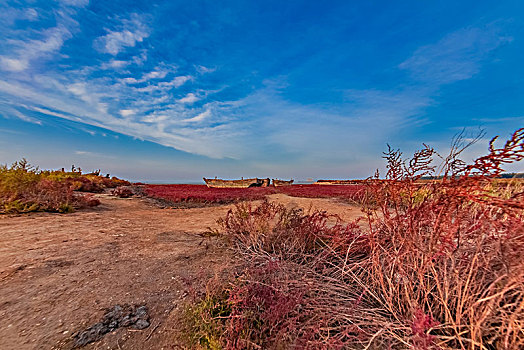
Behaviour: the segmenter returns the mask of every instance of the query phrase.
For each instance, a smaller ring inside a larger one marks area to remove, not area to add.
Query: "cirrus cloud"
[[[96,39],[94,45],[97,50],[101,52],[108,53],[114,56],[118,55],[122,51],[127,47],[134,47],[137,42],[141,42],[150,35],[149,28],[144,22],[143,17],[137,14],[132,14],[129,19],[122,20],[117,30],[112,30],[106,29],[107,34]]]

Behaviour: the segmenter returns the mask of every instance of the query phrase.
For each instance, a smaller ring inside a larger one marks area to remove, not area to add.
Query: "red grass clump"
[[[212,204],[226,204],[241,201],[259,200],[265,198],[266,195],[274,192],[273,188],[209,188],[205,185],[145,185],[145,191],[148,196],[155,198],[166,200],[173,203],[189,203]]]
[[[422,176],[435,174],[434,150],[427,146],[405,161],[399,151],[390,149],[386,152],[387,168],[386,180],[375,178],[367,180],[363,207],[368,225],[331,223],[330,216],[323,212],[308,213],[266,202],[256,207],[246,204],[239,205],[220,221],[221,231],[232,243],[244,267],[243,271],[221,289],[214,288],[197,311],[193,341],[204,347],[238,349],[277,348],[343,349],[347,348],[390,349],[524,349],[524,203],[524,192],[521,185],[508,185],[505,189],[493,183],[505,164],[524,160],[524,129],[519,129],[501,148],[490,142],[489,154],[468,165],[458,159],[463,148],[458,140],[435,175],[444,175],[441,180],[422,183],[418,181]],[[216,309],[216,305],[224,306],[220,315],[203,311]]]

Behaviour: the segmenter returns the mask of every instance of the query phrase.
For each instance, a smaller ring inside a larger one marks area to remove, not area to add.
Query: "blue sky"
[[[488,136],[506,136],[524,124],[524,2],[520,1],[220,1],[110,1],[80,0],[0,1],[0,163],[9,163],[23,157],[44,168],[61,168],[74,164],[86,170],[97,169],[134,180],[178,182],[199,180],[202,176],[231,178],[243,176],[310,178],[364,178],[383,166],[381,156],[388,143],[409,153],[425,142],[445,153],[452,136],[464,128],[473,134],[483,127],[488,135],[465,155],[470,159],[486,152]],[[522,171],[524,167],[518,163],[507,170]]]

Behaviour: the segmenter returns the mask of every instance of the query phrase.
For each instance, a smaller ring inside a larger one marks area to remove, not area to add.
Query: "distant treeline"
[[[500,174],[497,178],[505,179],[512,178],[524,178],[524,173],[502,173],[504,174]],[[436,180],[441,179],[444,177],[442,176],[424,176],[420,178],[423,180]]]

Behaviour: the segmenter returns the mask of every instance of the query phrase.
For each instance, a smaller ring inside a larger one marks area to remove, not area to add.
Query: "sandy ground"
[[[176,339],[176,319],[180,316],[183,306],[208,278],[222,271],[230,258],[227,249],[214,242],[203,239],[199,234],[216,225],[216,219],[225,215],[230,206],[189,209],[161,209],[141,199],[122,199],[100,194],[102,204],[98,207],[65,215],[45,213],[0,217],[0,349],[71,349],[72,335],[100,321],[106,309],[118,304],[147,305],[151,321],[150,327],[143,330],[120,328],[106,335],[100,341],[87,345],[83,349],[172,349],[181,348]],[[306,199],[277,194],[269,197],[286,205],[325,210],[339,215],[346,221],[362,215],[358,208],[326,199]]]

